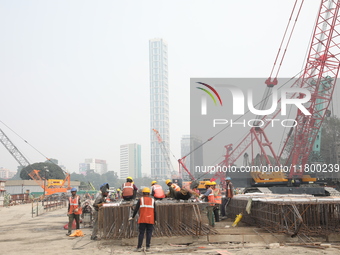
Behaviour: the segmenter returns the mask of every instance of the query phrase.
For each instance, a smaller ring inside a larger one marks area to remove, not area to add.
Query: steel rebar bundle
[[[153,234],[154,237],[186,236],[189,235],[195,236],[211,234],[218,234],[215,230],[209,226],[203,224],[201,212],[205,209],[206,205],[203,203],[198,204],[190,203],[167,203],[161,202],[156,205],[157,223],[154,227]],[[136,217],[131,221],[127,220],[131,217],[133,211],[132,206],[127,204],[119,205],[104,207],[99,211],[98,225],[102,238],[107,239],[116,239],[136,237],[138,234],[138,217]]]
[[[249,215],[245,209],[248,203],[248,199],[232,199],[227,209],[229,216],[234,217],[239,213],[243,213],[242,222],[252,225],[269,229],[274,232],[280,233],[286,233],[293,236],[299,234],[303,234],[313,236],[327,235],[333,233],[340,233],[340,201],[334,201],[321,200],[313,201],[260,201],[251,201],[251,212]]]

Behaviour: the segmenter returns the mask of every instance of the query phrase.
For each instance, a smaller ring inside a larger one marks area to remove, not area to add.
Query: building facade
[[[181,155],[182,159],[185,155],[186,157],[184,163],[187,168],[193,176],[197,178],[198,177],[202,175],[202,173],[197,172],[195,166],[203,166],[203,148],[199,146],[203,145],[202,144],[202,142],[199,138],[188,135],[183,135],[181,141]],[[188,173],[183,169],[182,170],[182,174],[184,179],[186,180],[190,180]]]
[[[169,161],[169,146],[170,142],[169,125],[169,110],[168,75],[168,50],[167,43],[162,39],[153,39],[149,41],[149,57],[150,79],[150,136],[151,158],[151,177],[157,179],[166,179],[170,177]],[[153,129],[158,131],[162,141],[160,142]]]
[[[140,178],[142,177],[141,164],[141,145],[135,143],[133,144],[129,144],[121,145],[120,148],[120,178],[124,179],[128,177],[136,178]]]
[[[0,168],[0,179],[11,179],[16,173],[17,172],[13,172],[8,169],[1,167]]]
[[[89,171],[93,171],[96,173],[100,174],[104,174],[108,171],[108,167],[106,161],[106,160],[90,158],[91,159],[85,159],[85,163],[80,163],[79,166],[79,170],[80,172]]]

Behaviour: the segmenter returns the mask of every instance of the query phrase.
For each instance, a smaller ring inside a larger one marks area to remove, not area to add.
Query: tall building
[[[83,162],[79,164],[79,169],[82,173],[86,168],[86,171],[92,170],[93,171],[96,173],[100,174],[104,174],[106,173],[108,168],[107,165],[106,160],[104,160],[91,158],[89,159],[85,159],[85,166]]]
[[[202,144],[202,141],[198,138],[193,136],[187,135],[183,135],[181,141],[181,157],[187,156],[186,157],[184,163],[187,168],[193,176],[198,177],[202,175],[202,173],[195,171],[195,166],[203,166],[203,151],[202,147],[198,147]],[[188,180],[190,179],[186,171],[183,168],[182,172],[183,178]],[[192,152],[194,153],[189,153]]]
[[[169,128],[169,107],[168,84],[168,50],[167,43],[162,39],[153,39],[149,41],[150,90],[150,124],[151,170],[151,177],[154,178],[166,179],[170,177],[169,161],[167,162],[169,158],[169,145],[170,141]],[[157,130],[161,136],[162,142],[159,141],[153,129]]]
[[[140,178],[142,177],[141,164],[141,145],[137,144],[133,143],[135,144],[129,144],[121,145],[120,148],[120,178],[126,178],[129,176],[133,178]]]

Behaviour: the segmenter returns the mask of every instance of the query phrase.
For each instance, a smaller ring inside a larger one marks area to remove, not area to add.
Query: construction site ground
[[[293,238],[283,234],[272,234],[262,229],[249,226],[240,225],[234,228],[231,219],[227,219],[220,222],[215,227],[218,231],[220,235],[212,235],[196,237],[188,236],[172,237],[152,238],[151,245],[151,250],[148,252],[134,252],[137,242],[136,238],[119,240],[107,240],[91,241],[90,236],[93,229],[87,227],[81,229],[85,235],[84,237],[70,237],[66,236],[67,231],[63,227],[68,221],[67,212],[66,208],[50,211],[38,216],[32,217],[32,206],[28,204],[0,208],[0,254],[18,254],[22,255],[37,254],[71,254],[75,255],[96,254],[179,254],[223,254],[248,255],[285,254],[340,254],[340,237],[335,236],[327,240],[324,238],[313,238],[314,244],[306,243],[297,237]]]

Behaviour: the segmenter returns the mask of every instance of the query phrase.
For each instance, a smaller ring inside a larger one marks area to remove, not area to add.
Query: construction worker
[[[200,197],[201,199],[205,199],[206,202],[209,202],[209,204],[207,207],[207,215],[209,223],[210,226],[214,227],[215,225],[214,215],[213,210],[215,206],[214,196],[212,188],[211,189],[212,184],[210,181],[206,181],[205,184],[206,192],[202,195]]]
[[[101,193],[96,199],[93,205],[94,209],[95,209],[94,213],[93,217],[94,215],[93,232],[92,230],[91,240],[98,240],[97,234],[98,232],[98,212],[99,210],[106,201],[106,197],[108,196],[109,190],[109,185],[110,184],[106,183],[102,185],[101,185],[100,189]]]
[[[234,192],[233,184],[231,183],[231,179],[230,177],[226,177],[225,182],[226,180],[226,185],[225,196],[223,197],[221,209],[221,216],[223,217],[227,217],[226,209],[231,200],[233,196]]]
[[[216,186],[218,184],[214,181],[210,184],[212,184],[211,188],[212,188],[214,196],[214,200],[215,204],[213,211],[215,219],[215,222],[219,222],[219,210],[222,203],[222,197],[221,193],[220,188]]]
[[[116,191],[116,199],[121,199],[121,190],[118,188]]]
[[[138,201],[134,210],[132,217],[129,218],[129,221],[133,219],[139,210],[139,220],[138,218],[139,230],[138,243],[136,251],[141,252],[142,250],[142,245],[144,237],[144,235],[146,230],[146,251],[150,251],[150,245],[152,234],[153,229],[153,225],[156,224],[156,206],[153,198],[150,197],[150,189],[146,187],[142,191],[143,195]]]
[[[165,194],[163,190],[161,185],[157,184],[157,181],[152,181],[151,184],[151,196],[153,196],[155,200],[163,200],[161,199],[165,198]]]
[[[68,214],[67,214],[69,218],[68,229],[68,233],[66,234],[67,236],[71,235],[72,226],[74,219],[76,222],[76,229],[77,231],[80,227],[80,216],[82,213],[82,211],[80,197],[81,196],[77,195],[76,196],[77,190],[76,188],[72,188],[71,191],[71,196],[69,197]]]
[[[138,189],[134,183],[132,177],[127,177],[126,181],[127,182],[122,185],[122,196],[125,201],[130,201],[134,199],[135,199]]]
[[[182,188],[182,190],[177,184],[173,183],[172,182],[169,178],[167,181],[166,179],[166,184],[169,188],[169,191],[166,196],[167,197],[173,198],[179,201],[181,199],[186,201],[191,197],[191,193],[187,190],[189,189]]]

